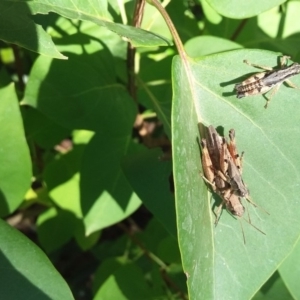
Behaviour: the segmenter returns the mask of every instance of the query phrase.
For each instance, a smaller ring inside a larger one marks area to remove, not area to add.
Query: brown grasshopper
[[[241,168],[240,164],[239,157],[236,150],[235,141],[234,130],[231,130],[230,143],[228,147],[225,137],[220,137],[219,135],[213,126],[209,126],[207,131],[206,138],[208,151],[212,160],[212,164],[217,172],[219,177],[228,182],[237,195],[241,197],[247,197],[249,193],[242,179],[241,174]],[[239,162],[239,166],[237,168],[236,162]],[[235,152],[233,157],[231,153]]]
[[[203,178],[222,199],[222,203],[215,214],[216,216],[215,224],[217,224],[221,214],[221,210],[224,204],[226,208],[233,216],[242,217],[245,211],[245,209],[241,202],[241,197],[245,197],[250,203],[256,206],[256,204],[251,201],[249,197],[249,192],[244,183],[241,176],[242,171],[241,162],[241,157],[238,155],[235,143],[235,132],[232,128],[229,133],[230,141],[228,144],[225,138],[220,136],[219,135],[213,126],[209,126],[206,132],[206,139],[201,139],[202,159],[202,163],[204,174]],[[252,224],[249,216],[249,221],[245,220],[251,225],[259,231],[264,234],[263,232]],[[243,232],[244,241],[245,243],[245,237]]]
[[[241,202],[239,197],[231,187],[227,180],[224,180],[224,176],[220,175],[219,171],[213,166],[207,147],[206,140],[202,139],[201,143],[202,153],[202,163],[204,174],[203,179],[211,186],[213,191],[217,193],[221,197],[223,202],[228,210],[232,215],[241,217],[244,213],[244,208]],[[216,212],[216,219],[215,223],[217,224],[220,214]],[[222,205],[221,205],[218,212],[222,209]]]
[[[202,151],[202,163],[206,181],[210,184],[213,190],[219,194],[228,210],[235,216],[242,216],[244,212],[244,208],[241,203],[239,197],[244,197],[248,192],[234,163],[227,148],[226,142],[224,138],[220,137],[213,126],[209,126],[206,132],[206,139],[202,139],[201,143]],[[217,223],[218,217],[216,221]]]
[[[266,96],[267,102],[266,100],[265,108],[267,108],[269,102],[278,90],[280,86],[284,81],[287,85],[293,88],[297,88],[293,83],[288,80],[288,78],[300,73],[300,63],[294,63],[288,67],[287,62],[290,57],[288,56],[282,56],[280,59],[280,69],[273,69],[273,68],[250,63],[246,60],[243,62],[254,67],[266,70],[267,71],[263,72],[257,73],[251,76],[247,79],[242,82],[235,85],[235,89],[237,92],[237,98],[241,98],[253,95],[264,94],[274,88],[269,97]]]
[[[240,174],[242,174],[242,160],[244,152],[242,152],[241,156],[239,155],[236,147],[235,136],[235,131],[236,130],[232,129],[230,130],[229,131],[229,135],[230,141],[228,144],[228,149],[232,158],[233,158],[234,163],[239,170]]]

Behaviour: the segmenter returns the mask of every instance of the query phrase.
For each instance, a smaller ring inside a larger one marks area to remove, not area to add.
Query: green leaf
[[[28,6],[28,2],[5,1],[1,1],[0,6],[1,16],[0,35],[0,39],[8,43],[16,44],[27,49],[41,54],[50,57],[62,59],[66,59],[67,57],[61,54],[56,48],[51,38],[44,30],[41,26],[34,23],[30,16],[32,13],[30,7]]]
[[[229,18],[242,19],[252,17],[279,5],[285,2],[287,0],[267,0],[259,2],[260,3],[254,6],[252,2],[248,1],[231,0],[229,1],[207,0],[202,0],[205,1],[220,14]]]
[[[0,220],[0,242],[1,254],[0,258],[1,268],[1,279],[0,283],[1,295],[2,299],[32,299],[43,300],[52,299],[56,300],[67,299],[74,299],[70,290],[66,283],[54,267],[46,256],[38,247],[16,230],[7,225],[4,221]]]
[[[295,137],[298,131],[297,125],[299,121],[297,109],[300,109],[299,91],[282,85],[270,103],[268,109],[264,109],[265,100],[262,95],[237,99],[234,90],[234,84],[240,82],[258,70],[243,63],[244,58],[260,65],[276,66],[278,54],[266,51],[252,50],[238,50],[214,55],[196,60],[189,60],[185,68],[178,57],[173,60],[174,101],[172,115],[173,121],[173,150],[178,232],[184,270],[188,277],[189,292],[191,299],[227,299],[231,298],[244,299],[250,298],[276,269],[289,252],[300,233],[300,205],[290,205],[299,198],[300,187],[297,183],[300,178],[298,168],[300,157],[298,141]],[[240,222],[224,211],[218,224],[215,229],[211,205],[217,200],[211,195],[200,176],[202,172],[198,142],[199,136],[197,122],[224,128],[224,135],[232,128],[236,129],[237,145],[240,151],[245,151],[243,177],[250,191],[252,200],[271,214],[268,215],[258,208],[248,205],[248,210],[253,224],[267,234],[262,234],[241,219],[247,244],[243,244]],[[290,80],[300,87],[300,77],[295,76]],[[272,259],[266,259],[270,254],[272,248]],[[285,235],[278,234],[278,227]]]
[[[159,243],[157,251],[158,251],[158,255],[160,258],[161,259],[168,264],[172,263],[176,263],[181,264],[180,254],[177,240],[170,236],[164,239]]]
[[[297,1],[288,1],[281,6],[281,8],[276,7],[270,10],[260,14],[257,17],[244,20],[236,20],[223,17],[221,22],[217,24],[206,23],[205,34],[214,35],[232,40],[242,45],[246,48],[271,50],[272,51],[278,51],[284,54],[289,55],[296,61],[298,58],[299,50],[297,46],[300,41],[300,37],[299,33],[300,27],[298,23],[294,21],[300,13],[300,3]],[[206,48],[206,45],[201,45]]]
[[[127,153],[131,138],[129,133],[125,135],[114,136],[102,133],[97,133],[86,148],[82,162],[80,187],[81,191],[81,204],[84,217],[84,221],[86,228],[86,235],[116,223],[127,217],[131,214],[139,207],[141,203],[138,197],[132,190],[123,173],[121,166],[122,157]]]
[[[195,58],[201,56],[232,50],[242,48],[242,46],[236,43],[229,40],[217,37],[211,36],[201,36],[189,39],[185,45],[185,49],[188,55]]]
[[[292,252],[283,263],[279,268],[279,272],[285,284],[290,292],[293,296],[294,299],[299,299],[300,296],[299,283],[298,279],[300,274],[300,268],[299,264],[300,254],[300,245],[299,241],[298,241],[294,248]]]
[[[150,299],[155,296],[153,292],[145,280],[141,269],[134,264],[129,264],[119,268],[110,276],[108,278],[100,288],[94,298],[95,300],[102,299],[117,299],[121,300],[134,299]],[[131,287],[134,282],[134,288]]]
[[[78,43],[82,40],[83,36],[80,34],[73,38],[73,44],[68,49],[81,55],[70,53],[68,61],[52,60],[46,57],[39,57],[36,61],[31,71],[24,98],[23,103],[33,106],[48,117],[64,127],[74,129],[102,130],[104,128],[114,134],[118,134],[123,130],[127,133],[132,126],[135,110],[135,106],[132,100],[128,95],[123,85],[116,82],[116,77],[113,65],[111,62],[113,59],[110,53],[103,45],[93,40],[90,44],[79,47]],[[128,126],[110,126],[120,122]]]
[[[140,47],[166,46],[172,44],[168,40],[158,35],[142,29],[120,24],[113,23],[110,17],[105,9],[105,5],[100,1],[92,0],[77,1],[76,4],[70,0],[61,1],[59,0],[50,1],[46,0],[35,0],[33,1],[29,1],[28,4],[34,14],[46,14],[50,12],[54,12],[66,18],[71,19],[94,22],[96,24],[104,27],[113,32],[130,40],[133,46]]]
[[[93,247],[99,240],[101,233],[101,231],[98,231],[94,232],[88,236],[86,236],[85,231],[84,223],[82,222],[80,222],[77,226],[74,235],[77,243],[82,250],[85,251]]]
[[[95,273],[93,283],[93,289],[94,293],[96,293],[101,285],[107,280],[109,276],[125,264],[126,262],[124,258],[111,257],[102,261],[97,270]]]
[[[44,176],[49,192],[49,194],[53,201],[62,209],[67,210],[71,212],[78,218],[82,219],[82,213],[80,201],[80,193],[79,184],[80,176],[79,172],[81,161],[82,154],[84,150],[85,146],[83,145],[76,145],[71,151],[63,155],[54,161],[47,165],[44,171]]]
[[[152,252],[157,255],[160,247],[160,245],[165,239],[170,237],[170,235],[165,229],[162,225],[157,219],[153,218],[148,222],[147,226],[143,232],[139,235],[139,239],[140,239],[147,250]],[[175,253],[176,251],[178,249],[175,249]],[[173,236],[172,239],[174,240]]]
[[[2,67],[0,70],[0,88],[2,88],[11,83],[11,79],[10,75],[6,69]],[[5,55],[4,56],[1,50],[1,55],[3,63],[4,63]]]
[[[210,23],[213,24],[218,24],[222,22],[222,16],[217,13],[205,0],[201,1],[203,12],[208,21],[209,21],[208,24]]]
[[[0,176],[0,215],[3,216],[13,212],[21,203],[26,192],[30,188],[31,170],[31,164],[29,150],[25,138],[22,120],[18,101],[13,83],[4,88],[0,89],[0,128],[1,126],[0,136],[1,144],[0,149],[1,153]]]
[[[175,220],[174,197],[171,193],[170,188],[169,179],[172,169],[170,161],[164,161],[159,158],[164,154],[159,150],[144,150],[126,157],[123,162],[123,169],[134,191],[137,193],[144,204],[152,213],[165,227],[175,238],[177,235]]]
[[[49,253],[59,248],[70,240],[72,237],[77,224],[78,224],[76,217],[70,211],[57,209],[53,207],[39,215],[37,222],[38,228],[38,234],[39,240],[44,249]]]
[[[64,128],[46,117],[37,110],[29,107],[22,110],[23,120],[27,139],[32,140],[41,147],[46,149],[50,149],[61,142],[64,139],[70,135],[70,130]]]

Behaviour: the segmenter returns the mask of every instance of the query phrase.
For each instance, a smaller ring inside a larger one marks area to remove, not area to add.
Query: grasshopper
[[[235,89],[237,92],[237,98],[241,98],[253,95],[264,94],[274,88],[269,97],[266,96],[266,102],[265,106],[266,109],[271,99],[279,89],[280,85],[284,82],[290,87],[298,89],[293,83],[288,80],[288,78],[300,73],[300,63],[294,63],[288,67],[287,62],[290,57],[288,56],[282,56],[280,59],[280,69],[274,69],[270,67],[262,66],[255,64],[253,64],[246,60],[243,62],[254,67],[266,70],[267,71],[263,72],[257,73],[251,76],[247,79],[242,82],[235,85]]]
[[[202,162],[204,171],[207,181],[212,187],[213,191],[217,192],[220,196],[227,209],[235,216],[242,216],[244,212],[244,209],[239,198],[248,195],[248,191],[245,186],[237,168],[234,164],[233,160],[227,148],[227,144],[225,139],[219,135],[213,126],[209,126],[206,132],[206,139],[202,139],[201,143],[202,153]]]
[[[202,165],[205,176],[202,176],[205,181],[211,186],[213,191],[217,193],[222,198],[222,203],[215,214],[216,218],[215,223],[216,226],[221,215],[221,210],[224,204],[229,212],[234,216],[241,217],[244,215],[245,209],[241,201],[241,197],[245,197],[249,202],[256,206],[248,197],[249,193],[241,177],[241,159],[237,152],[237,149],[235,143],[235,132],[232,128],[229,132],[230,143],[227,143],[225,138],[220,136],[219,135],[213,126],[209,126],[206,132],[206,139],[201,139]],[[266,234],[251,223],[249,214],[249,221],[243,219],[263,234]],[[245,244],[245,236],[241,222],[244,242]]]
[[[235,135],[234,130],[231,130],[230,139],[230,143],[228,147],[225,138],[221,138],[213,126],[209,126],[207,131],[206,138],[208,151],[211,158],[212,164],[214,167],[218,176],[224,181],[227,181],[238,196],[243,197],[247,197],[249,193],[242,179],[240,169],[236,166],[235,162],[239,157],[236,152],[235,139]],[[234,153],[234,157],[233,158],[231,152]]]
[[[215,178],[214,169],[210,156],[208,152],[206,141],[207,140],[203,139],[201,140],[202,158],[202,164],[204,172],[205,177],[204,178],[211,186],[214,192],[216,191],[216,186],[214,182]]]
[[[241,217],[244,213],[244,208],[241,202],[239,197],[231,187],[230,185],[218,171],[213,165],[209,153],[206,140],[202,139],[201,143],[202,153],[202,163],[204,174],[203,179],[211,186],[213,191],[215,192],[222,198],[223,204],[225,204],[226,208],[232,215]],[[216,212],[216,219],[215,223],[217,224],[220,214]],[[218,212],[222,208],[222,204],[218,210]]]
[[[228,149],[232,158],[233,158],[234,163],[239,170],[240,174],[242,174],[242,160],[244,152],[242,152],[241,156],[238,154],[236,146],[235,137],[235,131],[234,129],[230,129],[229,131],[229,135],[230,141],[228,144]]]

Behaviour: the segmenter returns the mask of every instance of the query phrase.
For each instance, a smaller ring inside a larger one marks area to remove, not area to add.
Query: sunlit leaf
[[[81,195],[81,204],[87,235],[116,223],[122,220],[134,212],[141,204],[140,200],[130,186],[121,168],[121,160],[128,150],[131,137],[127,135],[121,135],[117,137],[112,136],[102,133],[97,133],[93,138],[87,147],[84,154],[82,163],[80,187]]]
[[[1,154],[0,175],[0,214],[3,216],[14,211],[17,207],[22,202],[26,192],[30,188],[31,170],[31,165],[29,151],[25,138],[22,120],[18,101],[13,83],[5,88],[0,89],[0,128],[1,126],[0,137],[1,143],[0,150]]]
[[[259,2],[259,4],[255,5],[252,2],[248,1],[231,0],[227,1],[209,0],[203,0],[205,1],[220,14],[225,16],[229,18],[233,18],[240,19],[252,17],[279,5],[285,2],[285,0],[267,0]]]
[[[297,183],[300,178],[298,167],[300,160],[299,144],[295,137],[299,134],[297,109],[300,109],[299,91],[283,85],[270,103],[268,109],[264,109],[265,99],[261,95],[239,99],[235,97],[234,84],[240,82],[258,70],[243,63],[244,59],[259,64],[273,67],[277,65],[278,54],[260,50],[237,50],[194,60],[189,60],[185,68],[179,58],[175,59],[173,65],[174,98],[173,125],[174,174],[178,216],[177,223],[184,270],[188,279],[188,285],[191,299],[204,298],[228,299],[233,298],[243,299],[251,298],[284,259],[299,236],[300,228],[298,197],[300,187]],[[243,171],[243,177],[249,189],[253,200],[270,213],[270,216],[258,208],[248,205],[252,223],[267,234],[264,235],[241,219],[247,244],[243,243],[241,227],[237,220],[224,211],[216,228],[214,228],[214,217],[211,206],[216,200],[208,190],[201,177],[202,170],[198,143],[199,135],[197,122],[223,128],[225,137],[231,128],[236,129],[237,145],[240,151],[245,151]],[[296,84],[300,84],[300,76],[290,79]],[[278,231],[286,233],[278,235]],[[272,259],[264,259],[271,255]]]
[[[210,54],[228,51],[231,50],[242,48],[242,46],[238,44],[227,39],[211,36],[201,36],[189,39],[185,45],[185,49],[187,53],[190,57],[197,57],[204,56]]]
[[[36,0],[28,2],[28,4],[34,14],[46,14],[50,12],[54,12],[64,17],[71,19],[76,19],[84,21],[90,21],[100,26],[102,26],[115,33],[126,38],[128,38],[135,47],[141,46],[145,47],[150,46],[171,45],[170,41],[158,35],[142,29],[122,24],[113,23],[108,13],[104,8],[103,2],[94,0],[83,0],[74,2],[70,0],[61,1],[59,0]]]

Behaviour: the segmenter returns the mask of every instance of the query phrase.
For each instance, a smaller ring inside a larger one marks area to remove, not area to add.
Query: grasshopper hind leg
[[[256,68],[262,69],[268,71],[272,71],[273,69],[272,67],[264,66],[252,63],[251,63],[247,60],[243,60],[244,64],[245,62],[246,64]]]

